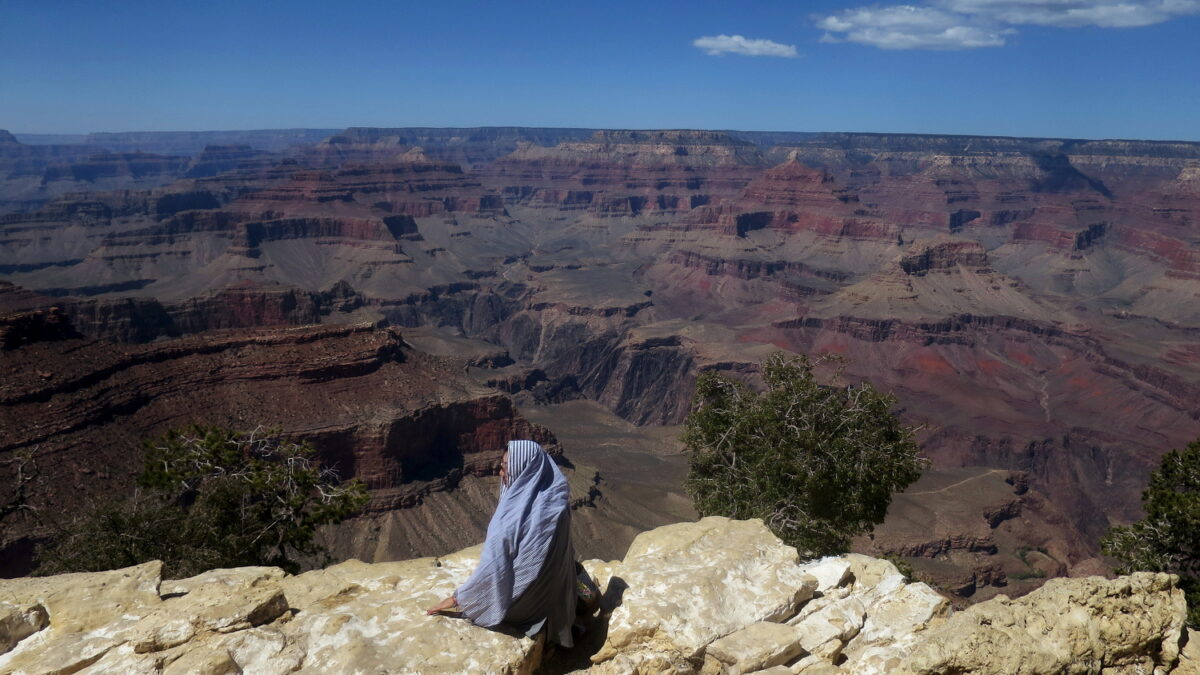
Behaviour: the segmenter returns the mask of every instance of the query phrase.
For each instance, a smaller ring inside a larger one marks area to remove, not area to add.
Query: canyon
[[[52,489],[45,503],[68,509],[132,483],[139,441],[188,422],[277,427],[314,444],[344,475],[364,478],[373,491],[371,512],[328,536],[334,550],[373,561],[448,553],[482,536],[501,440],[523,434],[547,443],[570,471],[579,496],[578,539],[612,546],[593,555],[617,559],[638,531],[693,516],[677,482],[685,470],[673,430],[686,416],[696,375],[711,369],[755,384],[761,359],[778,350],[845,357],[841,384],[867,381],[894,394],[932,464],[924,479],[896,498],[887,523],[855,546],[874,555],[896,555],[964,600],[1034,589],[1044,578],[1103,572],[1096,541],[1109,526],[1140,517],[1138,495],[1161,454],[1200,435],[1200,143],[878,134],[560,129],[356,129],[107,137],[34,144],[0,132],[0,416],[0,459],[11,473],[17,454],[37,450]],[[38,529],[6,525],[5,552],[29,551]]]

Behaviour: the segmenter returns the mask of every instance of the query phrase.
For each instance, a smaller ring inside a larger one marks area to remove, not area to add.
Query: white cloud
[[[936,5],[951,11],[1013,24],[1028,24],[1059,27],[1072,27],[1091,26],[1117,28],[1145,26],[1163,22],[1182,15],[1200,13],[1200,0],[934,0]]]
[[[888,49],[935,49],[948,50],[1003,46],[1005,42],[1004,35],[1012,31],[973,22],[966,16],[925,6],[901,5],[888,7],[865,7],[847,10],[818,20],[817,26],[825,30],[822,42],[853,42]]]
[[[731,53],[749,56],[769,56],[793,58],[798,56],[796,48],[791,45],[787,45],[764,39],[749,39],[739,35],[725,35],[699,37],[692,42],[694,46],[703,50],[710,55],[720,55],[726,53]]]
[[[1005,36],[1015,32],[1011,25],[1036,25],[1067,28],[1089,26],[1111,28],[1125,28],[1151,25],[1189,14],[1200,14],[1200,0],[928,0],[928,4],[860,7],[816,19],[816,25],[826,31],[822,42],[854,42],[889,49],[960,49],[1005,45]]]

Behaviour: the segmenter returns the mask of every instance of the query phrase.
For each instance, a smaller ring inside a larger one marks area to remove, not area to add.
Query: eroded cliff
[[[28,507],[54,521],[87,504],[128,493],[142,465],[140,442],[172,429],[194,424],[220,425],[236,429],[279,428],[289,437],[313,443],[324,463],[344,479],[361,478],[372,492],[371,514],[415,505],[430,493],[451,489],[465,479],[494,475],[506,441],[526,437],[542,442],[553,455],[562,455],[550,432],[521,418],[507,396],[463,378],[459,362],[433,357],[412,349],[398,330],[358,324],[208,332],[201,336],[145,345],[121,345],[81,336],[58,308],[1,315],[0,450],[8,458],[27,451],[39,470]],[[33,515],[25,521],[4,522],[5,573],[25,572],[31,539],[48,534]],[[3,464],[5,486],[15,483],[13,463]],[[364,555],[365,538],[346,554]]]
[[[503,129],[352,129],[280,157],[237,148],[212,148],[187,163],[192,175],[153,189],[75,194],[0,220],[0,275],[54,300],[85,335],[147,341],[215,327],[386,318],[398,326],[435,332],[440,340],[487,342],[469,375],[533,404],[589,397],[637,424],[678,423],[686,413],[696,372],[714,368],[754,381],[758,362],[775,349],[848,356],[847,380],[868,380],[899,395],[906,421],[923,426],[923,445],[939,470],[979,467],[1027,474],[1031,493],[1045,497],[1037,522],[1056,524],[1067,549],[1031,539],[1017,546],[1055,550],[1046,574],[1094,569],[1097,538],[1109,525],[1138,517],[1137,496],[1160,453],[1200,436],[1200,239],[1200,144],[906,135]],[[973,515],[951,539],[969,540],[979,526]],[[925,560],[957,566],[944,551]]]

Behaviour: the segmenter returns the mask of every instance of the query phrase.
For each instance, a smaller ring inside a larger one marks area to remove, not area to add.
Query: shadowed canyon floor
[[[917,425],[935,471],[897,500],[889,524],[862,548],[913,558],[922,572],[973,597],[1037,584],[1042,577],[1095,571],[1096,539],[1112,523],[1135,519],[1146,475],[1162,453],[1200,434],[1200,144],[868,134],[780,134],[692,131],[350,129],[318,140],[291,133],[200,139],[147,135],[38,146],[0,137],[0,272],[0,306],[11,316],[42,312],[42,323],[13,319],[5,330],[5,416],[32,424],[0,439],[0,454],[31,448],[74,458],[63,464],[82,494],[104,490],[114,471],[137,464],[114,445],[195,416],[172,378],[214,389],[214,421],[275,425],[329,442],[329,457],[406,457],[406,445],[437,449],[417,472],[372,468],[377,511],[336,537],[336,549],[370,557],[404,556],[461,548],[481,529],[491,494],[483,447],[531,419],[560,437],[582,498],[579,540],[627,543],[636,531],[691,514],[675,485],[683,470],[672,439],[687,410],[696,373],[709,368],[754,382],[760,360],[777,349],[848,357],[846,376],[896,393],[904,419]],[[279,399],[304,410],[308,396],[343,396],[312,422],[278,413],[236,385],[243,351],[263,365],[262,382],[287,382]],[[421,412],[423,390],[453,389],[472,419],[502,419],[469,448],[425,430],[462,424],[456,413]],[[415,364],[433,363],[402,407],[387,387]],[[347,362],[315,375],[296,376],[324,343]],[[311,324],[321,336],[295,347],[283,326]],[[264,325],[276,337],[231,347]],[[378,365],[387,350],[406,355],[402,364]],[[355,328],[383,320],[399,330]]]

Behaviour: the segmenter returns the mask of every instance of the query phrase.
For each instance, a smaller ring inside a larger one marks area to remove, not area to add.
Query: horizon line
[[[331,131],[335,134],[355,129],[404,130],[456,130],[523,129],[589,131],[622,131],[641,132],[686,131],[725,133],[840,135],[878,136],[910,136],[973,139],[1003,139],[1027,141],[1127,141],[1147,143],[1178,144],[1200,144],[1200,140],[1139,138],[1120,137],[1038,136],[1002,134],[919,132],[903,131],[879,131],[752,129],[681,127],[614,127],[546,126],[501,124],[497,125],[453,126],[439,126],[423,125],[395,126],[355,125],[343,127],[270,127],[235,129],[191,129],[70,132],[20,132],[0,127],[0,132],[7,131],[15,137],[77,137],[86,138],[90,136],[136,134],[199,134]]]

